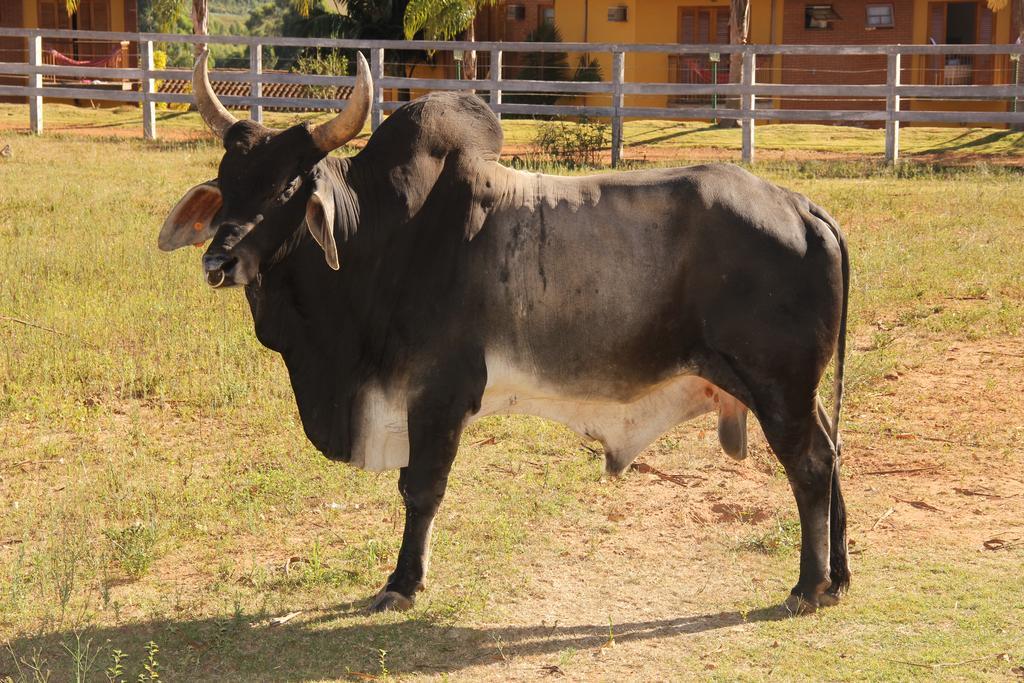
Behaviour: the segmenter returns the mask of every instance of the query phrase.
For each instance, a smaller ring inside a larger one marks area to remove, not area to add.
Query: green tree
[[[485,7],[498,4],[499,0],[410,0],[405,10],[403,23],[405,39],[411,40],[420,32],[426,40],[450,40],[461,37],[470,42],[475,42],[475,30],[474,21],[478,12]],[[476,79],[476,52],[472,49],[466,57],[466,74],[469,79]]]

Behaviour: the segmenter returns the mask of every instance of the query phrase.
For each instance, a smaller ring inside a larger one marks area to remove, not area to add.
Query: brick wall
[[[518,42],[525,41],[527,36],[540,25],[542,7],[553,7],[553,0],[513,0],[509,2],[503,2],[495,6],[486,8],[478,13],[476,24],[477,40],[499,40],[509,42]],[[518,5],[524,8],[525,15],[522,20],[508,19],[507,9],[509,5]]]
[[[486,7],[478,13],[475,25],[477,40],[488,41],[523,42],[540,25],[543,8],[553,6],[553,0],[514,0],[510,2],[502,2],[495,6]],[[503,78],[513,78],[520,63],[522,53],[506,52],[503,56]],[[525,16],[521,19],[508,19],[508,5],[519,5],[523,7]],[[481,67],[489,62],[489,55],[481,55]],[[485,74],[486,70],[481,68],[480,73]]]
[[[808,5],[829,4],[828,0],[789,0],[785,5],[783,20],[783,44],[873,45],[878,44],[913,43],[913,0],[893,0],[894,28],[866,29],[866,4],[865,0],[833,0],[830,4],[843,19],[832,21],[830,29],[805,29],[805,12]],[[782,60],[782,82],[792,84],[878,84],[886,81],[886,56],[867,56],[785,55]],[[782,107],[814,109],[835,108],[864,109],[884,109],[884,100],[843,100],[839,101],[796,99],[782,101]],[[911,82],[911,60],[906,57],[903,61],[903,82]]]

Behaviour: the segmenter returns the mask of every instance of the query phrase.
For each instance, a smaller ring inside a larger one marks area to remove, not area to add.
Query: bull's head
[[[340,268],[334,234],[334,197],[316,171],[317,164],[328,154],[354,137],[364,126],[370,107],[372,85],[366,60],[357,52],[358,72],[352,95],[345,109],[332,120],[318,126],[300,125],[278,132],[251,121],[239,121],[219,102],[210,84],[205,50],[198,58],[192,78],[197,107],[208,127],[223,140],[225,149],[217,179],[192,187],[171,211],[160,231],[159,248],[168,251],[213,239],[202,260],[207,282],[214,287],[248,284],[273,263],[274,258],[291,243],[304,222],[318,244],[322,247],[329,267]]]

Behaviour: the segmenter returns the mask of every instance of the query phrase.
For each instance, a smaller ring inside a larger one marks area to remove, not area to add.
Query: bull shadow
[[[563,626],[556,623],[533,626],[473,627],[448,624],[428,614],[366,616],[363,604],[306,612],[283,626],[266,626],[266,615],[245,614],[194,620],[158,619],[111,627],[95,627],[77,633],[68,628],[42,635],[24,635],[8,640],[7,652],[0,652],[0,679],[8,675],[19,681],[28,671],[26,664],[42,662],[53,680],[71,680],[75,677],[73,657],[76,642],[103,649],[92,668],[93,676],[102,681],[114,648],[126,652],[124,679],[134,680],[146,657],[146,643],[153,640],[159,647],[157,658],[164,680],[217,681],[304,681],[343,678],[364,679],[382,674],[453,673],[470,667],[497,663],[524,656],[555,655],[569,651],[596,651],[609,641],[609,623]],[[753,622],[776,621],[793,617],[781,606],[745,612],[730,611],[656,620],[614,623],[610,626],[617,644],[692,635]]]
[[[1011,138],[1009,149],[1001,153],[1005,155],[1016,153],[1018,149],[1024,148],[1024,136],[1018,131],[1011,128],[995,131],[974,139],[970,139],[970,134],[966,132],[956,136],[942,143],[926,148],[914,150],[913,154],[922,154],[952,152],[969,152],[976,148],[999,142]]]

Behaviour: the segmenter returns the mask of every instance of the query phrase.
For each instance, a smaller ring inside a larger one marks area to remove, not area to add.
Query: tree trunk
[[[465,52],[464,71],[464,78],[468,80],[476,80],[477,76],[477,54],[476,50],[469,50]],[[475,42],[475,17],[470,23],[466,31],[466,35],[465,39],[470,42]]]
[[[1018,30],[1018,35],[1016,41],[1019,44],[1024,44],[1024,0],[1014,0],[1013,5],[1013,11],[1014,21]]]
[[[744,45],[748,43],[749,35],[749,29],[750,7],[749,0],[730,0],[730,14],[729,19],[730,45]],[[741,81],[742,56],[738,53],[731,53],[730,58],[730,82],[737,83]]]
[[[749,38],[750,0],[730,0],[729,31],[730,45],[744,45],[748,43]],[[738,53],[731,53],[729,57],[729,78],[731,83],[740,83],[742,74],[742,55]],[[738,125],[738,121],[734,119],[723,119],[723,125],[734,127]]]
[[[1018,35],[1015,42],[1019,45],[1024,45],[1024,0],[1013,0],[1012,10],[1014,22],[1017,28]],[[1017,86],[1024,85],[1024,63],[1018,61],[1013,63],[1015,70],[1014,78]],[[1018,113],[1022,110],[1021,104],[1024,102],[1024,98],[1017,97],[1015,101]],[[1016,124],[1013,129],[1019,131],[1024,130],[1024,124]]]
[[[208,5],[207,0],[192,0],[192,11],[193,33],[197,36],[203,36],[208,35]],[[206,47],[205,43],[197,43],[194,48],[197,58],[202,49]]]

